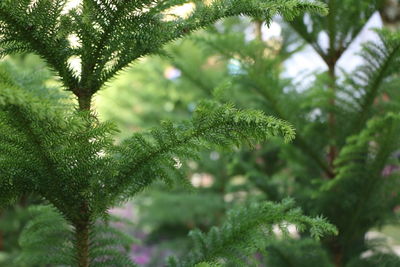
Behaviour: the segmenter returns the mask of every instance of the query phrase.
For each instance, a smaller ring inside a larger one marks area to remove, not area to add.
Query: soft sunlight
[[[171,8],[166,11],[165,14],[164,20],[167,21],[175,20],[179,18],[186,18],[192,13],[195,8],[195,4],[193,3],[186,3],[182,5],[178,5]]]
[[[82,0],[71,0],[69,1],[68,1],[63,11],[64,14],[68,13],[68,11],[76,7],[80,4]]]

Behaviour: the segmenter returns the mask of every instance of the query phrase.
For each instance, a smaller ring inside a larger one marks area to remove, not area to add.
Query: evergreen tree
[[[78,110],[33,92],[32,84],[19,84],[6,70],[0,73],[0,96],[1,158],[0,203],[5,206],[23,194],[36,193],[52,206],[34,209],[35,217],[20,239],[25,252],[19,260],[41,265],[50,264],[80,266],[133,266],[128,258],[117,252],[128,240],[106,226],[102,226],[98,219],[106,217],[109,208],[132,197],[158,179],[170,183],[184,183],[180,169],[181,160],[196,156],[198,150],[210,146],[232,147],[242,143],[255,143],[274,136],[282,136],[288,142],[294,138],[294,129],[285,122],[257,111],[236,109],[230,105],[221,105],[208,101],[199,105],[192,119],[179,125],[167,122],[148,133],[134,134],[119,145],[114,145],[112,136],[116,130],[112,124],[99,122],[91,111],[92,96],[129,64],[148,54],[160,53],[164,44],[211,24],[223,17],[241,15],[255,16],[270,21],[272,16],[278,13],[289,19],[305,11],[325,13],[325,6],[319,3],[294,0],[276,1],[220,0],[207,5],[196,1],[196,9],[186,18],[168,18],[168,9],[185,1],[116,1],[84,0],[76,8],[65,10],[66,0],[20,0],[16,1],[2,0],[0,4],[0,52],[2,56],[14,53],[31,52],[39,55],[58,76],[64,89],[76,96],[79,106]],[[239,261],[263,247],[257,234],[269,233],[273,224],[283,224],[287,221],[297,224],[300,228],[309,227],[312,235],[318,239],[323,232],[332,233],[336,230],[320,218],[312,219],[303,215],[288,202],[280,204],[262,203],[233,211],[225,225],[205,235],[195,231],[192,235],[198,245],[191,258],[180,263],[171,258],[170,265],[190,266],[230,260],[230,256],[240,251]],[[79,60],[79,67],[74,66],[70,61],[75,58]]]
[[[54,80],[52,75],[44,62],[42,62],[38,56],[30,55],[20,55],[10,56],[5,60],[0,62],[0,69],[10,74],[16,82],[21,85],[29,85],[26,89],[33,89],[31,92],[55,101],[55,103],[62,103],[67,104],[70,100],[65,92],[62,91],[58,83]],[[1,207],[0,212],[0,240],[4,241],[0,243],[0,266],[11,266],[13,260],[20,252],[20,247],[18,243],[18,238],[24,226],[30,218],[30,214],[27,210],[27,206],[39,203],[40,201],[37,196],[27,195],[23,195],[15,205],[7,207]]]
[[[130,129],[134,127],[146,128],[153,125],[157,118],[190,115],[199,98],[211,98],[215,89],[220,90],[227,86],[226,82],[233,70],[230,60],[224,60],[220,54],[215,52],[214,47],[206,48],[197,44],[210,36],[223,36],[224,43],[220,48],[234,46],[241,50],[258,55],[261,47],[258,42],[247,43],[245,32],[254,25],[247,18],[231,18],[204,32],[197,34],[191,38],[180,40],[169,46],[166,52],[167,56],[149,58],[139,66],[135,66],[121,77],[118,82],[111,85],[114,89],[103,91],[96,105],[101,116],[118,121],[120,127]],[[163,258],[168,250],[178,254],[187,254],[189,248],[186,233],[196,227],[205,230],[224,221],[226,211],[243,201],[262,200],[266,197],[258,193],[259,189],[239,172],[235,171],[236,152],[213,151],[201,155],[200,160],[188,163],[189,167],[186,175],[198,187],[196,195],[175,187],[173,191],[160,185],[156,190],[149,191],[135,199],[134,206],[139,208],[139,219],[145,232],[150,232],[146,239],[147,244],[151,249],[151,253],[158,255],[154,258]],[[294,51],[281,52],[287,57],[298,49],[293,37],[285,39],[289,48],[297,47]],[[248,94],[238,96],[243,102],[244,106],[250,105],[255,97],[248,99]],[[280,69],[279,64],[268,66],[268,74]],[[126,112],[134,108],[142,113],[128,117]],[[179,206],[179,211],[172,213],[165,208],[169,206]],[[268,156],[268,164],[274,165],[271,152]],[[128,88],[123,96],[114,93]],[[141,90],[145,85],[150,88],[149,92]],[[156,266],[160,262],[150,262],[149,266]],[[282,184],[277,177],[272,183]],[[278,63],[282,60],[275,57],[274,61]],[[279,198],[267,197],[271,200],[279,200]],[[250,161],[243,157],[242,163]],[[271,53],[268,57],[272,59],[275,55]],[[154,109],[154,105],[165,109]],[[294,35],[288,32],[287,37]],[[117,106],[116,103],[125,103]]]
[[[227,88],[222,87],[216,92],[220,97],[243,106],[252,106],[291,122],[297,130],[297,136],[292,146],[279,142],[270,142],[257,152],[244,152],[236,167],[236,174],[242,174],[271,200],[280,200],[289,194],[299,201],[308,214],[323,214],[339,227],[339,236],[326,238],[321,243],[329,252],[331,263],[337,266],[398,266],[399,257],[379,252],[368,258],[361,258],[362,254],[371,248],[365,237],[367,231],[394,221],[397,217],[393,209],[399,204],[398,193],[398,160],[399,140],[395,133],[399,126],[397,89],[399,81],[399,34],[385,29],[376,31],[378,40],[363,44],[360,53],[364,62],[353,71],[349,73],[339,67],[338,62],[372,15],[383,8],[388,1],[330,1],[325,1],[332,10],[327,17],[299,17],[289,24],[303,41],[311,46],[325,62],[327,71],[323,73],[315,73],[315,82],[298,91],[293,85],[293,81],[282,78],[282,62],[303,45],[295,41],[294,47],[290,41],[293,36],[284,35],[282,41],[277,43],[247,42],[241,33],[233,33],[229,27],[219,27],[213,30],[218,34],[195,37],[201,48],[207,48],[203,58],[219,57],[222,74],[220,80],[231,80],[233,85]],[[191,83],[193,88],[203,91],[209,80],[193,80],[191,73],[203,73],[200,65],[178,64],[184,62],[184,54],[174,53],[174,58],[168,61],[182,72],[181,80]],[[269,246],[275,248],[277,253],[270,253],[267,261],[286,266],[288,258],[297,256],[292,253],[282,253],[289,244],[277,242]],[[314,243],[301,240],[290,248],[316,247]],[[224,68],[233,62],[239,67],[229,74]],[[328,37],[328,46],[324,42],[324,36]]]

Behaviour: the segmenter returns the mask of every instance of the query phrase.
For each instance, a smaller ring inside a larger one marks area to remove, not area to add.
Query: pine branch
[[[122,56],[117,62],[114,67],[107,71],[102,76],[102,82],[104,83],[114,76],[117,72],[136,59],[149,54],[158,52],[162,45],[187,35],[192,32],[212,24],[222,18],[240,15],[244,15],[254,17],[260,17],[268,23],[269,23],[274,15],[278,14],[282,15],[288,19],[292,19],[301,12],[326,13],[325,6],[318,2],[312,2],[293,0],[285,0],[283,1],[271,0],[267,2],[260,2],[252,0],[219,0],[214,2],[209,6],[203,5],[199,5],[187,19],[180,19],[170,22],[152,21],[154,22],[144,29],[148,33],[143,33],[143,39],[135,42],[135,45],[131,47],[126,47],[126,50],[122,52]]]
[[[379,43],[370,42],[364,45],[361,55],[366,64],[358,68],[352,76],[354,80],[351,84],[356,88],[353,88],[353,92],[360,92],[360,88],[363,92],[362,100],[359,100],[360,106],[358,112],[359,116],[356,117],[354,131],[355,132],[359,131],[364,126],[366,121],[371,117],[371,110],[374,104],[374,101],[381,91],[385,81],[397,74],[400,66],[400,35],[386,30],[377,31],[380,39]]]
[[[73,250],[71,242],[73,235],[71,229],[65,219],[58,213],[54,207],[48,206],[33,206],[28,209],[33,219],[24,227],[19,239],[19,243],[22,248],[22,252],[16,260],[16,263],[23,265],[27,264],[31,265],[42,266],[47,264],[64,265],[73,266],[74,259]]]
[[[102,60],[98,65],[94,62],[104,57],[105,54],[111,56],[110,49],[107,42],[114,37],[115,33],[121,25],[121,20],[127,16],[131,12],[138,9],[138,7],[144,8],[143,7],[145,1],[114,1],[114,3],[106,1],[86,0],[83,3],[82,13],[88,13],[94,11],[92,16],[96,23],[90,22],[92,25],[86,25],[88,24],[82,16],[77,12],[73,13],[75,18],[82,26],[79,35],[82,40],[82,50],[84,54],[82,56],[83,60],[82,65],[82,78],[90,78],[96,67],[98,76],[109,58]],[[102,27],[101,32],[94,40],[90,38],[96,31],[94,27],[97,22]],[[95,81],[88,81],[82,80],[81,84],[91,84]],[[92,84],[91,88],[92,92],[96,90],[96,86]],[[94,51],[91,50],[95,47]]]
[[[322,206],[328,205],[335,209],[327,209],[326,214],[330,219],[338,228],[341,233],[339,237],[339,241],[344,250],[348,252],[347,248],[356,244],[363,239],[366,231],[381,223],[385,218],[384,214],[392,211],[393,207],[398,200],[396,196],[388,196],[388,191],[397,186],[400,181],[397,173],[385,178],[384,167],[392,160],[392,156],[400,144],[400,140],[397,133],[400,129],[400,119],[399,114],[389,113],[381,117],[376,117],[368,121],[366,128],[356,135],[349,137],[346,144],[342,149],[335,163],[335,168],[337,172],[336,178],[324,185],[318,199]],[[343,201],[343,198],[349,195],[353,196]]]
[[[10,53],[23,52],[32,52],[38,54],[48,63],[50,67],[57,71],[66,87],[70,89],[76,87],[78,83],[78,79],[68,64],[68,59],[73,55],[73,51],[70,47],[67,39],[68,31],[65,29],[67,26],[66,18],[61,15],[62,10],[65,4],[65,0],[49,1],[51,0],[27,1],[15,1],[3,0],[0,4],[0,57],[4,56]]]
[[[162,177],[168,180],[169,172],[173,173],[177,171],[175,158],[181,160],[185,158],[195,156],[201,148],[212,146],[231,147],[244,142],[250,144],[263,141],[274,136],[282,136],[287,143],[294,138],[294,130],[287,124],[280,120],[265,116],[262,112],[237,110],[230,105],[218,106],[211,103],[204,103],[197,108],[193,120],[182,127],[178,127],[168,122],[164,124],[162,128],[152,131],[150,140],[139,134],[128,140],[121,146],[119,155],[123,164],[119,167],[120,171],[115,180],[115,188],[110,190],[126,191],[130,197],[151,183],[158,177]]]
[[[48,125],[54,123],[54,117],[48,116],[42,113],[35,113],[37,106],[37,100],[22,92],[22,89],[16,86],[6,73],[1,73],[0,92],[0,127],[1,131],[0,138],[0,150],[7,152],[8,157],[3,158],[0,162],[0,167],[2,170],[2,178],[10,177],[9,183],[20,193],[25,192],[29,192],[30,188],[35,187],[33,181],[47,176],[58,177],[56,171],[55,164],[48,152],[44,147],[43,142],[47,139],[36,131],[39,125]],[[47,109],[46,104],[50,104],[43,101],[40,108]],[[12,162],[19,158],[22,162],[16,162]],[[18,173],[17,177],[10,178]],[[30,165],[25,163],[30,161]],[[58,111],[52,110],[56,113]]]
[[[309,229],[312,236],[317,239],[323,235],[337,234],[336,229],[325,221],[325,219],[319,217],[314,219],[304,216],[299,209],[293,209],[293,201],[287,200],[279,204],[275,204],[268,202],[257,204],[253,204],[231,210],[228,214],[227,218],[223,225],[218,228],[214,227],[207,233],[203,233],[198,230],[192,231],[190,235],[194,244],[194,250],[183,260],[179,263],[175,259],[170,259],[169,266],[193,266],[199,263],[204,262],[215,264],[222,261],[226,264],[232,263],[239,266],[246,263],[246,259],[258,251],[263,251],[268,243],[273,239],[272,227],[277,224],[285,233],[286,227],[290,224],[295,224],[301,232],[302,231]]]

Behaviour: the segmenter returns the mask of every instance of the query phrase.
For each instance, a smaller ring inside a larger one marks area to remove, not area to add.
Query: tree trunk
[[[89,267],[89,224],[84,224],[84,223],[75,226],[76,246],[77,253],[78,267]]]
[[[333,176],[329,178],[334,178],[334,162],[337,156],[337,148],[335,143],[336,137],[336,117],[334,111],[335,105],[336,105],[335,101],[336,85],[335,63],[331,63],[333,64],[329,64],[329,73],[330,81],[329,88],[331,91],[332,95],[330,99],[329,100],[329,105],[331,109],[328,114],[329,137],[331,142],[328,149],[328,163],[331,170],[332,170]]]
[[[258,21],[258,20],[254,23],[255,31],[254,29],[255,38],[260,41],[263,41],[263,37],[262,32],[263,21]]]
[[[90,218],[88,206],[86,202],[82,203],[80,217],[74,224],[75,232],[75,240],[77,261],[78,267],[89,267],[90,260],[89,253],[89,236],[90,222]]]
[[[78,96],[79,110],[85,110],[89,111],[91,108],[91,100],[92,96],[80,95],[82,96]]]
[[[333,175],[329,178],[334,179],[334,162],[336,158],[337,154],[336,137],[336,118],[334,110],[336,103],[336,74],[335,72],[337,60],[338,60],[341,54],[338,50],[336,46],[336,38],[337,34],[336,23],[336,14],[337,4],[336,0],[331,0],[327,2],[330,13],[328,17],[328,25],[329,47],[327,57],[325,60],[329,70],[328,72],[330,80],[328,85],[331,95],[328,105],[329,105],[328,118],[328,129],[329,133],[328,137],[330,141],[328,148],[328,165]]]
[[[74,222],[75,232],[75,239],[76,245],[77,261],[78,267],[89,267],[90,260],[89,249],[89,241],[90,219],[90,213],[88,204],[85,200],[82,204],[79,218],[75,224]],[[80,92],[76,95],[78,96],[79,110],[86,111],[90,111],[92,95],[88,94],[83,94]]]

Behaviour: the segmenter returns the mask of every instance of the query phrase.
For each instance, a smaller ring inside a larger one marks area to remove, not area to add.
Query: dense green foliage
[[[186,35],[195,30],[207,26],[224,17],[239,15],[257,16],[267,21],[271,20],[272,16],[278,13],[290,18],[303,11],[325,12],[326,8],[322,4],[296,0],[272,1],[215,1],[209,6],[199,2],[188,18],[178,18],[171,20],[167,20],[168,9],[174,6],[185,3],[185,1],[106,1],[84,0],[82,4],[64,14],[65,0],[49,1],[50,0],[32,1],[28,0],[14,1],[2,0],[0,12],[2,41],[2,55],[20,52],[33,52],[43,57],[54,70],[58,72],[66,88],[82,99],[81,106],[87,107],[87,99],[96,92],[119,71],[135,60],[148,54],[158,53],[164,44]],[[74,72],[68,62],[71,57],[78,57],[81,61],[80,75]],[[72,46],[68,38],[75,35],[79,40],[77,47]]]
[[[273,232],[272,225],[278,225],[284,232],[290,223],[296,224],[301,231],[305,227],[310,226],[310,235],[318,240],[321,236],[321,230],[326,231],[327,227],[325,220],[321,218],[311,219],[301,214],[300,209],[291,209],[294,203],[290,200],[278,205],[272,203],[254,204],[239,209],[233,210],[228,213],[226,222],[219,228],[213,227],[206,235],[198,230],[190,232],[190,236],[195,244],[193,253],[189,254],[186,261],[181,264],[174,263],[173,259],[170,260],[170,266],[194,266],[199,263],[206,262],[216,264],[220,263],[242,265],[250,264],[248,260],[243,256],[252,255],[257,251],[263,251],[270,240],[264,237],[265,232],[270,234]],[[242,218],[249,216],[250,220],[242,220]],[[330,228],[329,231],[334,232],[336,228]]]
[[[14,264],[21,266],[40,266],[49,264],[58,266],[58,265],[76,266],[74,251],[74,237],[73,232],[67,221],[51,206],[33,206],[28,209],[32,218],[26,226],[21,234],[19,242],[22,248],[22,253],[15,259]],[[130,245],[136,242],[136,240],[111,225],[113,217],[105,222],[98,222],[92,226],[91,241],[90,248],[91,266],[136,266],[129,258],[125,251],[129,250]]]
[[[91,109],[92,96],[120,71],[137,59],[149,54],[160,53],[163,45],[227,16],[246,15],[270,21],[276,13],[290,20],[304,11],[326,13],[325,4],[296,0],[275,1],[221,0],[208,5],[196,1],[196,7],[187,18],[168,19],[168,9],[186,1],[116,1],[84,0],[75,8],[66,11],[66,0],[21,0],[15,1],[1,0],[0,5],[0,55],[4,56],[14,53],[32,52],[40,56],[59,77],[63,88],[76,95],[79,105],[78,110],[63,97],[47,98],[47,94],[35,92],[36,83],[22,82],[5,70],[0,71],[0,203],[2,207],[14,202],[23,195],[34,194],[38,196],[48,205],[30,209],[35,217],[27,224],[19,240],[23,251],[14,264],[89,266],[128,266],[135,265],[121,252],[131,240],[103,223],[108,217],[108,209],[133,197],[157,180],[181,184],[186,182],[181,164],[188,158],[195,158],[201,149],[212,147],[234,148],[241,144],[256,144],[273,137],[280,137],[288,143],[295,136],[292,126],[282,120],[266,115],[262,111],[237,109],[229,104],[219,104],[212,101],[203,102],[197,106],[191,120],[178,124],[167,121],[150,132],[133,134],[118,145],[114,143],[115,126],[111,123],[98,121]],[[265,231],[260,231],[261,223],[268,228],[277,223],[292,222],[302,228],[307,225],[314,237],[335,233],[335,228],[319,217],[315,219],[301,215],[300,211],[290,209],[285,205],[266,203],[233,212],[222,229],[210,231],[210,236],[195,234],[207,248],[189,262],[213,262],[219,257],[225,257],[230,246],[234,251],[237,239],[243,241],[238,248],[243,256],[249,256],[262,246],[253,247],[251,243],[265,238]],[[77,59],[79,64],[73,64],[72,59]]]
[[[265,261],[276,266],[290,266],[305,262],[299,255],[303,251],[315,251],[313,262],[321,262],[321,266],[398,266],[399,258],[381,244],[367,239],[367,233],[387,224],[398,223],[399,187],[399,139],[398,135],[399,119],[399,33],[383,29],[368,33],[376,38],[357,47],[355,40],[370,18],[380,10],[385,1],[330,1],[325,1],[331,10],[327,17],[310,16],[298,17],[292,22],[283,25],[283,35],[273,40],[263,40],[261,36],[249,41],[243,30],[260,24],[240,21],[218,25],[188,41],[177,43],[168,50],[172,57],[162,60],[156,58],[145,62],[147,70],[161,71],[172,67],[179,71],[180,76],[172,78],[139,77],[135,85],[138,89],[143,80],[153,84],[151,88],[169,88],[160,92],[165,102],[172,103],[170,116],[185,113],[190,114],[190,108],[197,96],[210,97],[213,93],[221,99],[243,107],[256,108],[292,123],[296,130],[296,138],[290,146],[276,139],[253,151],[244,150],[235,154],[223,154],[210,160],[210,153],[203,157],[204,162],[193,168],[188,175],[206,173],[214,179],[214,185],[202,185],[201,190],[216,199],[223,201],[234,195],[234,201],[240,201],[244,198],[258,198],[279,201],[291,195],[308,215],[324,215],[338,227],[339,235],[322,239],[320,243],[310,242],[307,235],[301,235],[299,240],[282,241],[278,240],[267,247]],[[306,45],[319,54],[327,68],[307,76],[287,78],[284,64],[291,64],[290,57],[300,51]],[[151,231],[158,233],[174,228],[196,225],[192,218],[178,215],[174,224],[166,215],[162,226],[162,214],[155,217],[161,222]],[[153,214],[168,202],[173,203],[186,197],[184,193],[171,197],[164,197],[156,192],[154,200],[164,204],[151,203]],[[346,72],[346,60],[349,60],[350,46],[357,52],[361,64],[353,70]],[[213,222],[204,224],[204,216],[197,225],[209,230]],[[208,216],[214,216],[214,211],[221,213],[221,209],[211,209]],[[202,205],[206,198],[199,197],[196,205]],[[193,202],[186,206],[182,205],[181,209],[190,210]],[[147,222],[153,217],[144,212]],[[125,83],[129,83],[129,76],[125,76]],[[295,84],[303,78],[305,82]],[[294,251],[287,252],[287,247]]]

